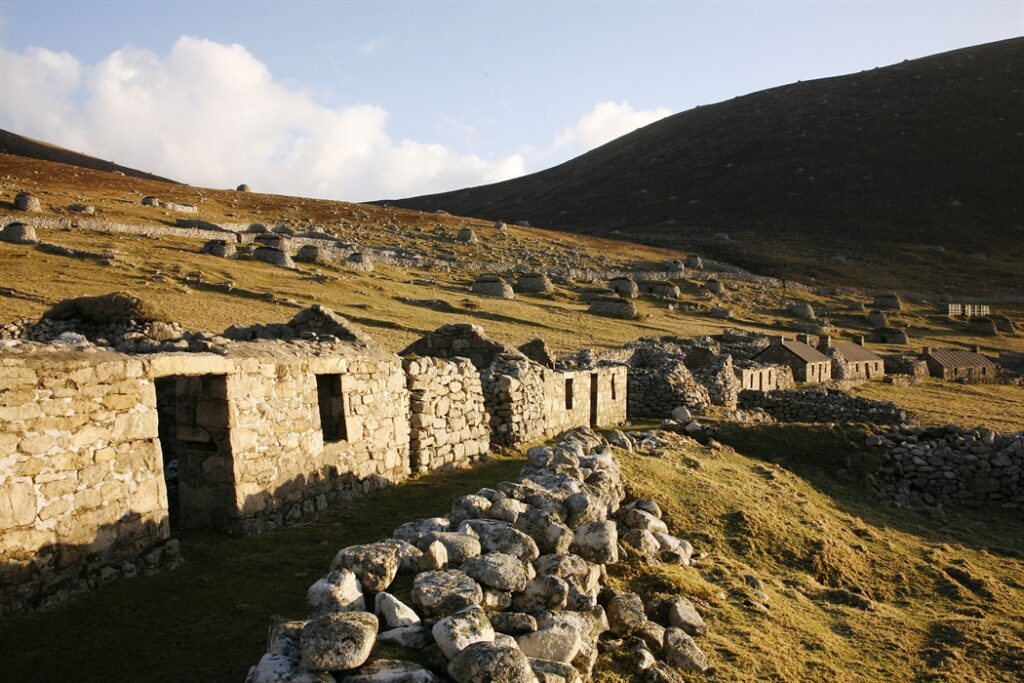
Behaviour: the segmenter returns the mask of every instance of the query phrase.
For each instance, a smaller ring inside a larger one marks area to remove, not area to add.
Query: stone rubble
[[[445,569],[400,565],[389,541],[340,549],[328,575],[310,588],[310,613],[305,621],[277,622],[270,628],[267,653],[250,671],[246,683],[294,681],[453,681],[460,683],[579,681],[591,679],[600,650],[635,647],[636,677],[658,669],[667,678],[674,672],[707,670],[709,661],[694,639],[708,632],[702,616],[690,601],[681,595],[655,610],[634,593],[616,593],[606,585],[606,565],[619,561],[620,553],[646,561],[688,564],[692,545],[669,534],[656,502],[643,499],[623,505],[625,494],[621,473],[606,439],[585,427],[563,433],[553,445],[532,448],[518,479],[456,499],[448,516],[411,521],[395,529],[393,543],[409,543],[421,549],[436,545],[447,548],[448,558]],[[409,660],[374,657],[374,643],[409,649]],[[398,577],[412,575],[409,605],[388,592]],[[646,533],[646,545],[629,545],[624,538]],[[350,590],[358,584],[366,598],[359,604]]]

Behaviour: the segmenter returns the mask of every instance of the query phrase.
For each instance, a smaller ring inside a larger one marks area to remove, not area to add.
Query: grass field
[[[681,437],[663,459],[619,452],[630,495],[657,499],[673,532],[692,540],[700,560],[689,569],[629,560],[609,568],[612,584],[651,597],[684,593],[698,600],[710,630],[700,641],[719,681],[1015,681],[1024,662],[1024,525],[1015,510],[957,511],[927,514],[893,508],[875,498],[862,479],[874,466],[871,454],[860,451],[858,433],[792,425],[755,428],[728,427],[718,435],[726,446],[705,448]],[[311,523],[255,538],[231,539],[212,533],[188,533],[180,536],[186,564],[176,572],[114,584],[51,611],[7,620],[0,627],[0,663],[6,680],[138,681],[238,681],[263,652],[266,623],[271,615],[302,616],[306,588],[324,573],[337,548],[382,538],[403,521],[446,511],[454,497],[515,476],[522,460],[498,456],[476,469],[427,476],[360,499],[344,510],[326,513]],[[605,655],[596,680],[606,683],[630,681],[616,656]],[[770,600],[760,607],[743,578],[748,573],[762,580]]]

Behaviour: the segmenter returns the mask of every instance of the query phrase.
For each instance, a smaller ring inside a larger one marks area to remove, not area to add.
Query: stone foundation
[[[912,424],[916,422],[916,416],[893,403],[852,396],[841,391],[821,389],[805,389],[792,391],[761,392],[747,390],[739,394],[739,408],[745,410],[761,409],[779,421],[813,423],[826,422],[884,424]]]

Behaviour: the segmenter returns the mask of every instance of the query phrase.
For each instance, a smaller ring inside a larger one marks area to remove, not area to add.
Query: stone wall
[[[736,367],[735,371],[740,384],[740,391],[747,390],[769,391],[795,389],[795,382],[790,367],[783,365],[745,365]]]
[[[46,604],[52,604],[116,578],[151,571],[177,561],[176,544],[168,544],[167,499],[157,435],[156,395],[142,362],[113,354],[99,353],[83,357],[77,354],[49,353],[27,357],[5,356],[0,359],[0,578],[0,614],[15,612]]]
[[[410,432],[410,467],[413,472],[423,472],[449,467],[469,464],[484,456],[489,451],[490,433],[480,376],[468,358],[447,359],[420,357],[405,360],[403,364],[410,396],[411,417]]]
[[[748,390],[740,393],[739,407],[745,410],[762,409],[778,421],[814,423],[821,422],[887,424],[914,424],[916,416],[893,403],[852,396],[844,392],[816,388],[790,391],[761,392]]]
[[[587,370],[551,370],[524,358],[502,355],[482,374],[486,408],[490,421],[492,443],[509,446],[523,445],[571,428],[591,425],[608,426],[619,424],[626,419],[627,395],[623,390],[628,386],[626,368],[622,366],[604,366]],[[596,383],[597,395],[592,395],[592,382]]]
[[[944,428],[931,429],[900,427],[889,430],[878,430],[867,438],[868,446],[885,449],[885,462],[875,476],[876,485],[900,505],[943,505],[954,504],[1020,506],[1024,500],[1024,432],[1004,435],[983,427],[968,429],[951,425]]]
[[[234,509],[226,523],[227,530],[248,533],[265,531],[283,523],[293,522],[359,492],[375,489],[409,475],[409,394],[400,360],[394,356],[372,355],[268,358],[261,356],[237,358],[237,371],[228,378],[232,454],[235,482]],[[318,390],[318,376],[340,384],[341,417],[335,438],[324,438]]]
[[[707,389],[695,379],[681,359],[672,363],[651,367],[630,366],[628,377],[628,414],[630,418],[661,418],[669,416],[674,408],[684,406],[693,410],[701,410],[712,404]]]

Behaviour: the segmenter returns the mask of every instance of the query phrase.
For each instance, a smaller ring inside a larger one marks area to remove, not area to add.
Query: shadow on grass
[[[0,667],[6,681],[73,680],[81,682],[148,681],[240,681],[265,650],[265,631],[272,614],[301,618],[305,613],[306,588],[326,572],[335,553],[344,546],[386,538],[397,525],[416,518],[447,513],[454,498],[515,477],[523,460],[498,456],[474,468],[426,475],[352,501],[343,508],[322,513],[315,521],[256,537],[232,538],[213,532],[187,532],[179,535],[185,566],[171,573],[116,583],[79,598],[65,606],[41,613],[6,619],[0,626]]]
[[[833,499],[839,508],[879,527],[889,527],[936,543],[951,542],[1016,558],[1024,557],[1024,530],[1019,511],[992,506],[984,509],[953,508],[943,511],[902,509],[890,506],[870,486],[865,477],[876,472],[883,460],[880,452],[862,447],[866,432],[855,427],[833,428],[818,425],[782,424],[743,426],[733,423],[721,425],[717,438],[743,455],[775,463],[787,468]],[[1010,528],[1017,532],[1008,534]]]

